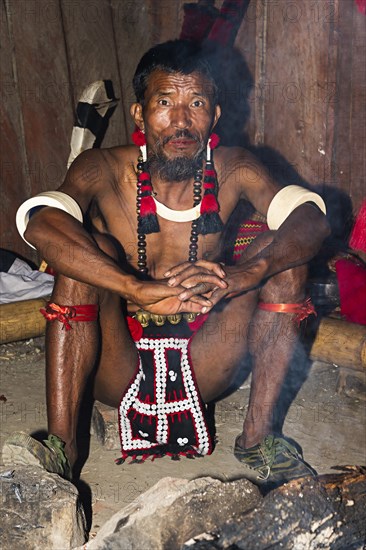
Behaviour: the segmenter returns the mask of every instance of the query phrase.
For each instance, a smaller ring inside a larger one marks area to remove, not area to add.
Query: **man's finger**
[[[173,267],[164,273],[164,277],[170,277],[174,276],[178,274],[183,270],[187,268],[192,266],[192,263],[190,262],[183,262],[183,263]]]
[[[187,280],[182,282],[180,285],[186,289],[192,289],[196,287],[199,288],[201,285],[201,290],[198,292],[205,294],[217,288],[227,289],[227,282],[219,278],[215,275],[202,275],[192,277]]]
[[[199,260],[193,263],[191,262],[185,262],[173,267],[164,273],[164,277],[174,277],[180,274],[185,270],[189,268],[196,267],[201,267],[205,268],[208,272],[214,272],[218,276],[222,278],[226,277],[226,273],[222,265],[216,262],[212,262],[205,260]]]
[[[205,270],[197,273],[197,269],[195,266],[194,268],[186,269],[185,271],[178,275],[169,279],[168,284],[171,287],[175,287],[179,285],[183,286],[186,288],[190,288],[202,282],[207,282],[211,284],[216,285],[222,288],[228,287],[226,281],[211,271]],[[198,269],[202,270],[202,266]]]
[[[207,274],[211,272],[205,270],[203,271],[201,267],[199,271],[195,266],[190,265],[187,267],[179,273],[175,274],[175,275],[170,277],[168,281],[168,285],[171,287],[177,286],[185,281],[191,277],[195,275],[197,276],[201,273],[202,274],[203,272]]]
[[[212,290],[212,285],[205,282],[196,285],[190,288],[186,289],[178,295],[178,298],[183,301],[191,299],[195,296],[197,296],[205,294]],[[211,301],[206,298],[204,299],[209,302]],[[216,286],[213,288],[217,288]]]
[[[200,266],[205,268],[210,271],[212,271],[217,275],[222,278],[222,277],[226,277],[226,273],[223,267],[220,263],[212,262],[205,260],[198,260],[195,264],[196,266]]]

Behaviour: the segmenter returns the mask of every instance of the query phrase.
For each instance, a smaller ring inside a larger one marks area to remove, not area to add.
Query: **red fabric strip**
[[[302,302],[298,303],[266,303],[261,301],[257,304],[259,309],[271,312],[282,313],[296,314],[295,320],[298,324],[312,314],[317,315],[314,307],[312,303],[310,298],[308,298]]]
[[[99,306],[95,304],[80,305],[72,306],[61,306],[55,303],[48,303],[45,309],[41,307],[40,311],[45,318],[49,321],[59,320],[63,324],[65,329],[70,331],[71,327],[70,322],[85,322],[97,320],[98,316]]]

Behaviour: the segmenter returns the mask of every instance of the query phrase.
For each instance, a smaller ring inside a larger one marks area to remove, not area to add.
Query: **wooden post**
[[[0,344],[26,339],[43,335],[45,331],[46,321],[39,311],[46,303],[46,299],[34,299],[21,301],[0,305]]]
[[[358,370],[362,370],[366,368],[366,326],[350,323],[346,321],[332,318],[323,318],[320,323],[310,354],[310,358],[314,360],[318,360],[330,363],[334,363],[340,367],[345,367]]]

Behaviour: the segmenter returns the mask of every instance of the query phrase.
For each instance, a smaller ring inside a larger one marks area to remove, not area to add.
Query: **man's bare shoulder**
[[[99,150],[105,158],[107,162],[116,162],[119,164],[136,164],[139,153],[138,147],[131,145],[121,145],[113,147],[101,149]]]
[[[253,168],[255,170],[261,169],[261,170],[265,171],[265,169],[259,160],[255,156],[255,155],[245,148],[237,146],[228,147],[224,146],[220,146],[214,153],[215,159],[215,164],[217,168],[222,168],[224,172],[229,173],[241,168],[242,167],[249,169]]]
[[[239,198],[247,200],[260,212],[264,215],[267,211],[269,202],[278,190],[278,186],[273,180],[267,170],[254,154],[242,147],[219,147],[215,153],[215,164],[219,179],[220,184],[220,177],[222,182],[221,187],[225,187],[235,193]]]
[[[138,153],[138,149],[134,146],[127,145],[109,148],[97,149],[89,149],[84,151],[78,155],[70,167],[64,185],[76,184],[80,186],[86,185],[88,186],[92,185],[96,186],[100,183],[102,184],[109,180],[114,179],[122,180],[130,174],[136,164]]]
[[[82,152],[75,160],[69,169],[77,169],[84,168],[88,165],[92,166],[93,164],[101,169],[108,167],[113,171],[116,166],[123,166],[132,165],[136,163],[138,156],[138,150],[137,146],[127,145],[108,148],[94,149],[89,149]]]

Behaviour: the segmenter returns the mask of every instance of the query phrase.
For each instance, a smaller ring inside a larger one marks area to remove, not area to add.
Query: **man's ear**
[[[130,109],[130,113],[137,127],[142,130],[144,129],[144,123],[142,111],[143,111],[142,106],[140,103],[135,103],[131,105]]]
[[[213,123],[212,130],[215,127],[221,115],[221,109],[220,105],[217,104],[215,107],[215,110]]]

